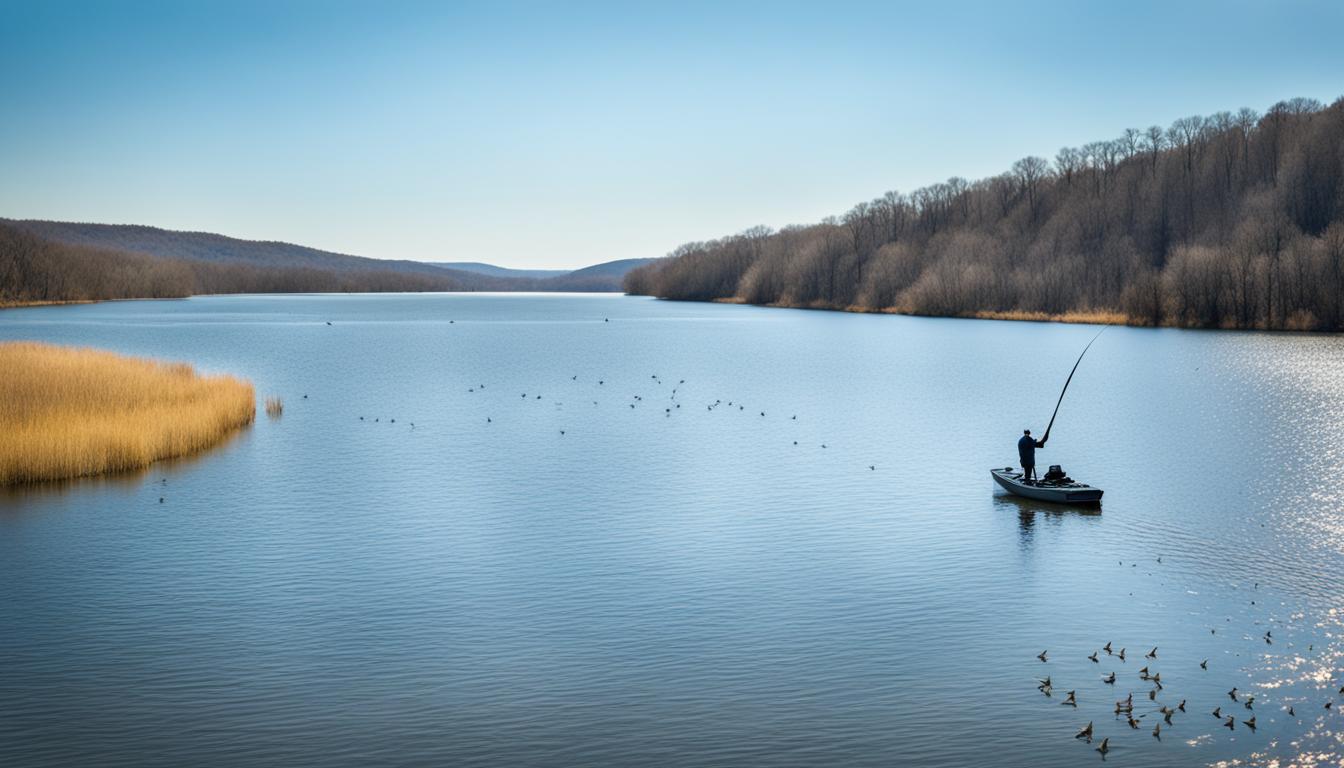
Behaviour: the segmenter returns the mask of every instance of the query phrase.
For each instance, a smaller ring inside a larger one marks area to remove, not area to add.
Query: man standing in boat
[[[1023,436],[1018,442],[1019,457],[1023,470],[1023,482],[1029,482],[1035,479],[1035,448],[1045,448],[1045,440],[1038,441],[1031,436],[1031,431],[1026,429]]]

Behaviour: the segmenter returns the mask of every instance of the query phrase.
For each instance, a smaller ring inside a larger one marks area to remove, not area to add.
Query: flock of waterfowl
[[[1161,715],[1161,722],[1155,723],[1150,735],[1160,740],[1163,723],[1171,727],[1175,714],[1186,712],[1187,700],[1183,698],[1173,707],[1166,703],[1157,703],[1157,696],[1164,688],[1161,679],[1161,673],[1150,671],[1158,657],[1158,648],[1154,647],[1144,655],[1144,659],[1153,662],[1141,668],[1137,675],[1140,680],[1153,685],[1146,695],[1153,708],[1136,716],[1133,692],[1128,693],[1124,699],[1115,701],[1114,710],[1117,719],[1123,718],[1125,725],[1133,731],[1141,728],[1140,720],[1152,715]],[[1100,664],[1099,654],[1103,651],[1109,656],[1126,663],[1126,648],[1122,647],[1117,651],[1113,650],[1112,643],[1108,641],[1099,651],[1094,651],[1086,657],[1090,662]],[[1092,743],[1094,734],[1094,722],[1090,721],[1075,734],[1075,738]],[[1047,675],[1044,679],[1039,680],[1037,688],[1047,697],[1053,697],[1054,687],[1051,676]],[[1062,706],[1078,707],[1076,690],[1068,690]],[[1104,756],[1110,751],[1110,737],[1104,737],[1095,749]],[[1112,671],[1100,678],[1103,684],[1116,685],[1117,673]],[[1043,663],[1049,663],[1048,651],[1043,651],[1036,657]],[[1253,715],[1243,722],[1252,729],[1257,726]],[[1230,728],[1235,727],[1234,717],[1229,715],[1225,724]],[[1248,696],[1244,702],[1246,708],[1251,709],[1253,697]],[[1207,658],[1199,665],[1207,670]],[[1236,701],[1236,688],[1229,693]],[[1215,709],[1214,716],[1220,716],[1220,712]]]
[[[644,395],[637,392],[621,403],[631,409],[662,406],[663,417],[670,418],[682,410],[683,403],[678,398],[683,395],[681,388],[687,384],[686,379],[677,379],[675,383],[655,373],[649,376],[649,385],[653,387],[671,387],[665,394],[666,400],[646,399]],[[711,413],[720,410],[748,413],[745,404],[735,399],[727,400],[717,398],[711,402],[704,401],[705,410]],[[534,390],[520,392],[518,403],[543,401],[545,397]],[[486,383],[468,385],[464,393],[472,395],[487,391]],[[357,418],[362,421],[397,423],[396,418],[369,417],[362,415]],[[601,390],[610,390],[606,378],[594,378],[589,383]],[[750,413],[758,414],[756,418],[769,418],[767,411],[754,408]],[[569,377],[569,383],[583,383],[577,373]],[[868,471],[876,471],[878,467],[875,462],[863,465]],[[485,423],[494,424],[494,416],[486,415]],[[561,428],[557,431],[561,437],[567,434],[567,428]],[[820,449],[828,449],[828,442],[817,443]],[[796,413],[789,416],[789,421],[799,421]],[[599,406],[600,400],[590,400],[593,406]],[[416,426],[414,422],[406,422],[412,430]],[[798,446],[800,441],[793,439],[791,445]],[[555,400],[555,404],[562,407],[563,401]]]
[[[1133,732],[1146,731],[1159,742],[1185,715],[1197,716],[1210,702],[1196,708],[1187,698],[1168,693],[1158,666],[1161,661],[1158,647],[1153,647],[1142,654],[1142,660],[1135,659],[1127,647],[1117,647],[1109,641],[1098,649],[1081,657],[1107,671],[1096,676],[1102,686],[1128,688],[1125,681],[1136,679],[1149,687],[1135,701],[1135,691],[1127,690],[1124,698],[1112,699],[1108,695],[1102,699],[1114,701],[1111,710],[1118,733],[1102,734],[1095,721],[1090,720],[1080,727],[1075,724],[1073,738],[1092,745],[1097,737],[1094,748],[1104,759],[1113,749],[1116,741]],[[1267,692],[1253,693],[1231,686],[1208,711],[1216,723],[1207,727],[1236,731],[1238,725],[1254,734],[1261,724],[1257,722],[1256,706],[1265,707]],[[1303,703],[1301,697],[1286,697],[1275,703],[1274,711],[1284,713],[1290,718],[1298,718],[1296,706]],[[1047,698],[1055,699],[1058,686],[1051,674],[1036,680],[1038,690]],[[1079,707],[1080,687],[1064,691],[1060,705],[1074,710]],[[1267,629],[1258,637],[1246,635],[1246,642],[1275,645],[1274,629]],[[1041,664],[1050,664],[1053,660],[1048,648],[1035,656]],[[1198,664],[1199,674],[1210,674],[1210,659],[1204,658]],[[1336,701],[1328,699],[1320,703],[1326,713],[1334,710]],[[1122,671],[1131,664],[1143,664],[1132,676]],[[1118,663],[1122,665],[1121,673],[1109,668]],[[1210,635],[1217,635],[1217,627],[1210,627]],[[1150,730],[1143,721],[1149,718],[1152,725]],[[1344,685],[1337,691],[1344,698]],[[1200,687],[1207,696],[1207,684]],[[1314,651],[1314,645],[1308,645],[1308,652]]]

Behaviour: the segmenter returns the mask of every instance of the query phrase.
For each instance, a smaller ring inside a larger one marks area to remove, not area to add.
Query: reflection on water
[[[1068,505],[1023,498],[1000,491],[995,494],[993,501],[996,509],[1006,515],[1015,513],[1018,519],[1021,545],[1023,549],[1029,549],[1033,542],[1033,533],[1039,519],[1046,523],[1059,523],[1057,518],[1074,517],[1084,518],[1100,516],[1102,507],[1098,505]]]
[[[98,489],[111,494],[123,493],[131,494],[143,487],[150,477],[160,483],[166,483],[166,477],[178,472],[187,470],[200,461],[207,460],[210,453],[226,450],[247,439],[252,427],[248,424],[231,432],[205,451],[162,460],[149,467],[133,468],[109,474],[75,479],[51,480],[13,485],[0,485],[0,515],[20,512],[26,508],[25,501],[39,502],[43,499],[76,491],[86,493],[92,489]]]
[[[1073,508],[1017,498],[996,490],[987,469],[1012,462],[1022,428],[1040,429],[1090,328],[801,312],[594,296],[232,296],[4,312],[0,337],[95,345],[239,374],[286,400],[285,419],[261,422],[221,449],[137,475],[11,490],[0,496],[0,763],[128,765],[607,764],[986,764],[1070,766],[1101,759],[1096,742],[1110,738],[1107,762],[1134,766],[1339,764],[1344,604],[1344,346],[1338,338],[1117,328],[1098,341],[1074,380],[1042,459],[1107,490],[1103,508]],[[1133,693],[1135,728],[1113,706]],[[1090,720],[1095,742],[1072,738]]]

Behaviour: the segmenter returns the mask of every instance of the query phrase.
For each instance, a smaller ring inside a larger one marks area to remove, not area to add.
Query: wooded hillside
[[[1344,330],[1344,98],[1327,107],[1312,99],[1291,99],[1274,105],[1262,115],[1250,109],[1177,119],[1171,126],[1126,130],[1119,138],[1061,149],[1053,160],[1026,156],[1001,175],[977,181],[956,178],[908,193],[891,192],[820,223],[772,231],[761,226],[723,239],[682,245],[665,258],[626,275],[627,292],[688,300],[737,300],[760,304],[957,316],[1123,315],[1127,322],[1207,327]]]
[[[0,306],[52,302],[139,298],[179,298],[194,294],[227,293],[391,291],[461,290],[462,286],[450,277],[377,270],[336,271],[307,267],[267,267],[244,264],[217,263],[185,258],[167,258],[121,250],[52,241],[7,222],[0,221]]]
[[[496,267],[474,271],[408,260],[383,260],[330,252],[282,242],[242,240],[212,233],[175,231],[146,226],[0,219],[0,306],[37,303],[110,299],[182,297],[195,294],[225,293],[437,291],[620,291],[625,271],[647,260],[611,262],[547,277],[533,277]]]

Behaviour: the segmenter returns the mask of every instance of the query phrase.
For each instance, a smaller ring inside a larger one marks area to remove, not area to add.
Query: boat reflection
[[[995,492],[994,497],[995,511],[1002,511],[1011,510],[1016,511],[1021,515],[1032,516],[1036,513],[1051,515],[1064,515],[1086,517],[1100,517],[1102,510],[1101,502],[1086,505],[1057,503],[1030,499],[1003,492]]]

